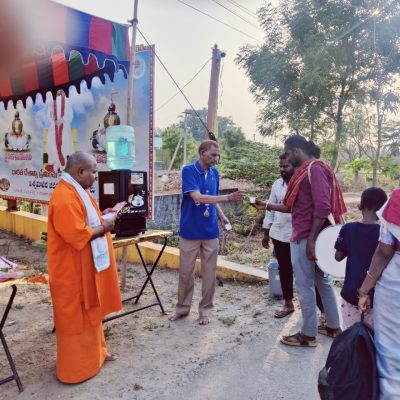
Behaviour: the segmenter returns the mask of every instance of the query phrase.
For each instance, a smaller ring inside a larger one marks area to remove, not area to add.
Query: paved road
[[[241,344],[231,351],[201,367],[194,376],[190,384],[176,390],[172,398],[176,400],[273,400],[281,399],[292,400],[318,400],[317,379],[319,371],[324,364],[332,339],[319,335],[317,348],[306,349],[286,346],[279,344],[279,335],[295,332],[299,325],[300,312],[296,312],[286,323],[282,321],[281,330],[279,326],[266,331],[264,336],[257,337],[250,342]]]

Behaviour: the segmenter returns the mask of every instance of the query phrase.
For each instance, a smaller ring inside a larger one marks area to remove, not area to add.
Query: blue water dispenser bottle
[[[136,164],[135,149],[135,136],[133,127],[125,125],[114,125],[108,127],[106,130],[106,141],[107,161],[107,165],[113,170],[120,170],[124,169],[132,171]]]

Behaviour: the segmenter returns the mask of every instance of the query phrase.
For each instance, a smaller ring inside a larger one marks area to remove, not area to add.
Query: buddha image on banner
[[[6,150],[10,152],[25,152],[29,151],[29,148],[31,139],[31,135],[23,129],[23,123],[20,118],[19,112],[17,110],[15,113],[13,122],[12,122],[10,131],[6,132],[4,136],[4,145]],[[27,155],[27,159],[31,158]]]

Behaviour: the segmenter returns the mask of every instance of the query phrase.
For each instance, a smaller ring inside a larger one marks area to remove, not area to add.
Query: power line
[[[216,0],[211,0],[215,3],[219,5],[226,10],[239,18],[253,27],[260,29],[259,26],[256,25],[252,22],[242,16],[238,13],[221,3],[220,1]]]
[[[183,89],[191,83],[200,73],[207,65],[211,60],[211,57],[192,78],[181,88]],[[177,92],[167,100],[159,107],[155,110],[156,112],[158,111],[166,105],[181,92],[179,91]]]
[[[233,26],[226,23],[202,11],[188,4],[181,0],[176,0],[179,2],[183,4],[212,19],[236,31],[258,42],[258,43],[262,43],[261,41],[254,37],[238,29]]]
[[[197,117],[209,135],[209,137],[211,132],[208,130],[207,126],[201,118],[200,116],[193,106],[188,98],[184,93],[163,62],[155,51],[153,45],[152,47],[147,39],[138,27],[137,26],[137,30],[150,48],[154,55],[160,63],[169,76],[189,105],[194,113]]]
[[[257,14],[254,13],[254,12],[240,4],[233,0],[225,0],[227,1],[234,5],[245,12],[252,17],[258,20]]]

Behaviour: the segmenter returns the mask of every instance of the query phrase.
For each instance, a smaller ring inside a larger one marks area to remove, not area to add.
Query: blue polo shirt
[[[181,207],[180,228],[180,236],[186,239],[193,240],[206,240],[218,238],[219,236],[218,218],[215,204],[211,204],[207,205],[194,202],[189,193],[194,191],[198,191],[202,194],[213,195],[217,195],[219,190],[219,174],[217,168],[210,167],[207,173],[200,165],[199,160],[194,163],[183,167],[182,172],[182,189],[183,195]]]

